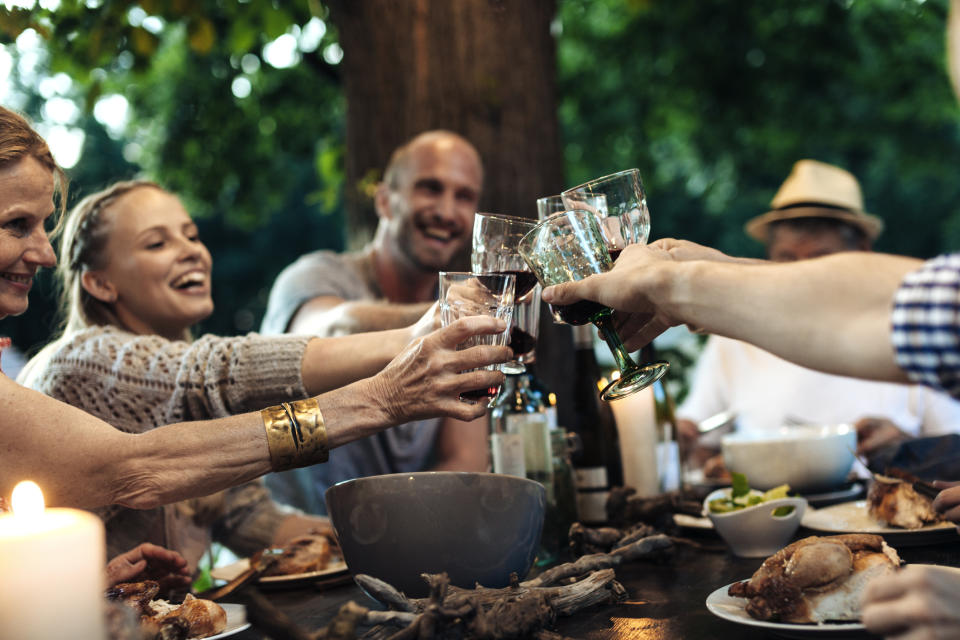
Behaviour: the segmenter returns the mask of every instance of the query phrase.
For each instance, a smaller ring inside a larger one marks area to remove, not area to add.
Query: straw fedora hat
[[[804,159],[796,162],[787,178],[780,187],[771,202],[772,210],[748,221],[745,226],[747,235],[766,243],[769,224],[776,221],[795,218],[831,218],[844,221],[862,230],[871,241],[877,239],[883,228],[882,218],[863,212],[863,199],[858,180],[849,172],[836,166],[813,160]]]

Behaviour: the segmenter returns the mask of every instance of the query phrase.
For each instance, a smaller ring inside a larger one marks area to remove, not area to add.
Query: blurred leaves
[[[759,255],[762,248],[743,234],[744,221],[767,210],[770,198],[798,158],[814,158],[844,166],[860,178],[869,210],[885,218],[888,229],[877,244],[882,250],[925,256],[960,247],[955,203],[960,202],[960,186],[952,175],[960,160],[957,105],[943,67],[946,1],[881,0],[877,1],[759,0],[749,3],[709,3],[686,1],[565,0],[561,5],[562,36],[558,40],[560,110],[570,184],[632,165],[641,168],[651,208],[653,237],[682,236],[740,254]]]
[[[877,248],[922,257],[960,247],[960,207],[958,107],[943,66],[946,0],[758,0],[748,3],[677,0],[558,0],[557,71],[557,92],[568,184],[631,166],[642,169],[653,219],[653,237],[682,236],[742,255],[759,255],[762,249],[742,232],[743,222],[763,212],[795,160],[807,157],[835,163],[852,170],[862,182],[868,210],[884,218],[888,226]],[[74,80],[71,96],[85,107],[86,149],[72,174],[75,197],[140,172],[180,194],[191,211],[201,219],[202,232],[215,257],[216,314],[203,328],[226,334],[257,327],[271,282],[281,268],[307,250],[343,247],[342,205],[345,109],[338,67],[325,62],[321,52],[338,39],[320,0],[243,0],[112,0],[92,9],[82,0],[61,0],[58,10],[0,10],[0,42],[9,43],[30,26],[45,39],[49,55],[43,74],[66,73]],[[297,34],[314,17],[326,22],[322,40],[286,69],[265,62],[263,47],[283,34]],[[126,128],[114,139],[89,114],[100,98],[122,94],[131,106]],[[24,109],[39,121],[43,100],[34,94]],[[379,177],[371,174],[361,186],[369,190]]]

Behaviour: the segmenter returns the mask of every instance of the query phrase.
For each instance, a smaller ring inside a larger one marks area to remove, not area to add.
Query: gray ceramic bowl
[[[427,595],[427,586],[420,574],[447,572],[453,585],[472,589],[476,583],[493,588],[508,586],[511,571],[523,578],[531,567],[539,544],[545,509],[545,490],[541,484],[527,479],[500,474],[455,472],[419,472],[367,477],[342,482],[328,489],[325,495],[327,507],[351,574],[368,574],[385,581],[412,597]]]

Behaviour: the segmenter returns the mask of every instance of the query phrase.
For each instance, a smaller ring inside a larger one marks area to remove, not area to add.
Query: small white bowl
[[[786,546],[796,532],[807,507],[807,499],[799,497],[791,497],[772,500],[734,511],[723,513],[712,513],[709,508],[709,501],[730,496],[731,488],[714,490],[705,499],[703,505],[703,515],[709,518],[717,532],[731,548],[735,555],[745,557],[766,557]],[[793,506],[794,510],[790,514],[783,516],[773,516],[773,510],[785,506]],[[758,495],[763,493],[755,490],[750,492]]]
[[[765,490],[788,483],[793,491],[812,493],[833,489],[843,484],[854,462],[854,454],[857,444],[855,427],[847,424],[786,426],[767,432],[739,432],[722,437],[722,451],[726,467],[731,471],[746,474],[751,487]]]

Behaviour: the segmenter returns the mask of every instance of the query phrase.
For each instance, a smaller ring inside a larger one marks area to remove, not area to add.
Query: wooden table
[[[771,637],[762,629],[734,623],[715,617],[705,606],[706,597],[717,588],[749,577],[763,560],[739,558],[727,552],[710,552],[679,545],[672,558],[662,563],[638,562],[616,568],[617,579],[628,590],[629,598],[625,603],[592,608],[558,620],[555,631],[571,638],[590,640],[690,640],[726,638],[758,639]],[[341,605],[351,599],[364,606],[375,608],[375,603],[351,583],[321,591],[312,586],[294,590],[263,592],[271,601],[300,625],[312,630],[326,625]],[[898,552],[906,562],[960,566],[960,542],[933,546],[899,547]],[[233,636],[238,640],[263,640],[264,636],[252,629]],[[716,543],[718,539],[709,534],[703,541]],[[801,530],[801,536],[811,534]]]

